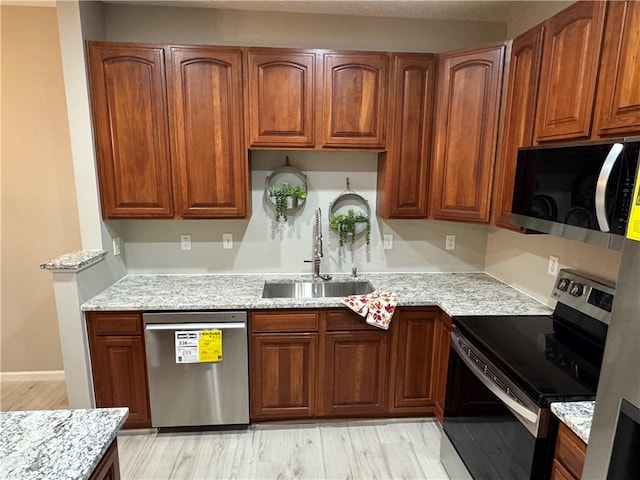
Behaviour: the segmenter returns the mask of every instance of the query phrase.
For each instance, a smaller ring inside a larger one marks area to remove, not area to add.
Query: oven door
[[[445,408],[444,429],[448,440],[470,474],[474,480],[489,479],[542,479],[549,478],[553,452],[552,422],[549,409],[541,409],[469,342],[454,325],[451,335],[452,354],[450,360]],[[442,461],[451,476],[459,476],[458,470],[441,454]]]

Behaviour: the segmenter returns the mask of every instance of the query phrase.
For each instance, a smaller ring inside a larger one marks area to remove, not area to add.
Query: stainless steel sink
[[[367,281],[322,282],[302,281],[294,281],[290,282],[265,282],[262,298],[309,298],[342,297],[353,295],[367,294],[374,291],[373,286]]]

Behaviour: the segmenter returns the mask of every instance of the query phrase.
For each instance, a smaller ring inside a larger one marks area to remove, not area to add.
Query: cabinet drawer
[[[137,312],[133,313],[129,312],[125,313],[103,313],[91,312],[87,314],[87,321],[91,323],[94,334],[99,336],[112,335],[143,335],[142,324],[142,319],[141,314]]]
[[[555,453],[555,458],[576,478],[581,478],[582,471],[586,452],[586,444],[567,427],[564,424],[560,423],[559,427]]]
[[[318,331],[319,316],[319,312],[315,311],[305,311],[295,310],[287,311],[280,310],[274,311],[251,312],[250,316],[250,328],[252,333],[261,332],[313,332]]]
[[[367,330],[380,331],[380,329],[367,324],[366,321],[366,317],[363,317],[352,311],[345,308],[346,309],[336,309],[327,311],[327,331],[342,331]]]

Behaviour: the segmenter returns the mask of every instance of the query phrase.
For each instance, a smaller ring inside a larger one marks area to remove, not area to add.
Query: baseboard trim
[[[15,381],[65,381],[65,373],[63,369],[58,371],[33,371],[11,372],[0,372],[0,381],[4,382]]]

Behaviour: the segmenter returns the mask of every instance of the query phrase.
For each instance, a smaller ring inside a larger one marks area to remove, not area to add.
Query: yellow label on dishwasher
[[[634,192],[633,194],[630,211],[626,235],[628,239],[640,241],[640,168],[638,168]]]
[[[198,349],[199,353],[198,358],[198,362],[218,362],[223,360],[222,334],[222,330],[201,330],[199,333],[199,340]]]

